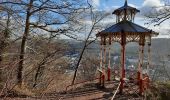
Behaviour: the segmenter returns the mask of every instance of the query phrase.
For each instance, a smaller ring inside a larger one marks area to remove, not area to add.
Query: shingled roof
[[[126,33],[142,33],[140,34],[144,33],[153,35],[157,35],[159,34],[151,30],[136,24],[130,21],[124,20],[126,21],[122,21],[116,24],[115,24],[108,28],[102,31],[97,34],[96,35],[96,36],[105,35],[114,35],[114,33],[119,33],[123,31]]]

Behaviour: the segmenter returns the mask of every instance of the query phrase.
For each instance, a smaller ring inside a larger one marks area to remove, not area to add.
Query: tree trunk
[[[23,74],[22,76],[23,67],[24,59],[25,50],[25,46],[27,39],[27,37],[29,33],[30,23],[29,22],[30,14],[30,10],[32,6],[33,2],[33,0],[30,0],[29,6],[28,7],[26,16],[25,29],[22,40],[20,50],[19,62],[20,60],[17,70],[18,70],[17,75],[17,81],[18,85],[21,85],[22,83],[23,76],[22,78]]]
[[[86,39],[82,50],[80,56],[76,65],[76,66],[73,78],[72,82],[72,86],[73,85],[76,78],[77,72],[79,66],[84,53],[84,50],[85,52],[87,45],[88,47],[87,43],[91,35],[95,25],[94,23]]]
[[[2,54],[0,50],[0,65],[2,61],[2,55],[1,57]]]
[[[44,65],[46,61],[44,60],[43,60],[40,65],[39,65],[34,78],[35,79],[34,82],[33,87],[34,89],[37,85],[38,78],[40,73],[41,73],[41,69],[44,69],[44,66],[42,65]]]
[[[2,58],[1,54],[2,54],[0,49],[0,67],[1,68],[2,67],[1,62],[2,62]],[[2,70],[0,69],[0,84],[2,80]]]
[[[85,44],[82,50],[79,58],[76,66],[73,78],[72,82],[72,86],[73,85],[76,78],[77,71],[80,64],[82,58],[85,50],[86,48],[86,43],[88,42],[85,42]]]

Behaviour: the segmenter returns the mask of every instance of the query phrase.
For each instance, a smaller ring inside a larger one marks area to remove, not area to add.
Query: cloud
[[[96,7],[100,6],[100,0],[92,0],[92,4],[95,8]]]
[[[156,7],[164,5],[162,4],[164,3],[160,1],[162,0],[144,0],[143,4],[141,5],[144,7]]]
[[[127,4],[130,6],[135,8],[139,8],[135,5],[130,3]]]
[[[141,13],[139,14],[144,15],[148,15],[152,13],[156,13],[159,9],[160,11],[160,7],[163,6],[164,6],[165,2],[164,2],[161,0],[144,0],[144,1],[141,7],[140,8]]]

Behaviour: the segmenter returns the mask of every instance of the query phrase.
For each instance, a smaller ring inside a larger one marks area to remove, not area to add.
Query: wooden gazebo
[[[127,0],[126,0],[124,6],[121,7],[117,9],[112,13],[116,15],[116,24],[115,24],[108,28],[96,34],[97,37],[100,38],[101,51],[100,54],[100,69],[102,73],[100,75],[100,83],[103,87],[104,86],[105,80],[105,69],[107,68],[107,78],[108,82],[110,79],[111,67],[111,63],[110,58],[111,60],[110,51],[110,46],[114,43],[112,42],[117,42],[121,44],[121,64],[120,69],[121,67],[120,80],[121,84],[120,85],[119,92],[121,93],[123,92],[124,84],[126,78],[125,71],[125,45],[130,42],[135,42],[139,43],[139,61],[137,74],[137,78],[139,86],[139,90],[141,94],[143,91],[143,84],[142,80],[144,79],[142,74],[142,70],[144,55],[144,47],[147,42],[148,48],[148,63],[147,68],[148,68],[150,64],[150,60],[151,54],[150,56],[151,38],[152,36],[156,36],[159,34],[149,29],[143,27],[134,23],[133,24],[136,13],[140,12],[140,11],[133,7],[129,6],[128,7]],[[108,52],[108,66],[106,66],[106,56]]]

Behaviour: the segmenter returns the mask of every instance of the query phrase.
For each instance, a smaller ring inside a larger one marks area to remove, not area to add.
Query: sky
[[[107,10],[111,8],[111,9],[117,7],[123,6],[123,5],[125,1],[125,0],[92,0],[92,2],[93,6],[94,6],[98,9],[103,10]],[[146,7],[150,7],[163,5],[163,1],[159,0],[127,0],[128,1],[128,5],[133,6],[139,8]]]
[[[147,23],[147,21],[143,19],[147,17],[144,17],[143,15],[144,13],[148,13],[149,8],[154,7],[160,6],[164,5],[164,2],[160,0],[126,0],[128,1],[128,5],[134,7],[135,7],[140,10],[140,14],[138,14],[135,18],[135,23],[150,29],[154,29],[153,30],[160,33],[161,34],[157,37],[160,38],[166,38],[170,37],[168,33],[167,35],[167,30],[169,30],[169,26],[170,27],[168,22],[166,22],[162,24],[161,25],[156,27],[153,25],[149,25],[149,26],[144,23]],[[114,10],[115,9],[120,7],[124,5],[125,0],[92,0],[92,4],[97,10],[104,11],[112,13]],[[106,20],[109,21],[109,19]],[[112,16],[114,16],[113,14]]]

